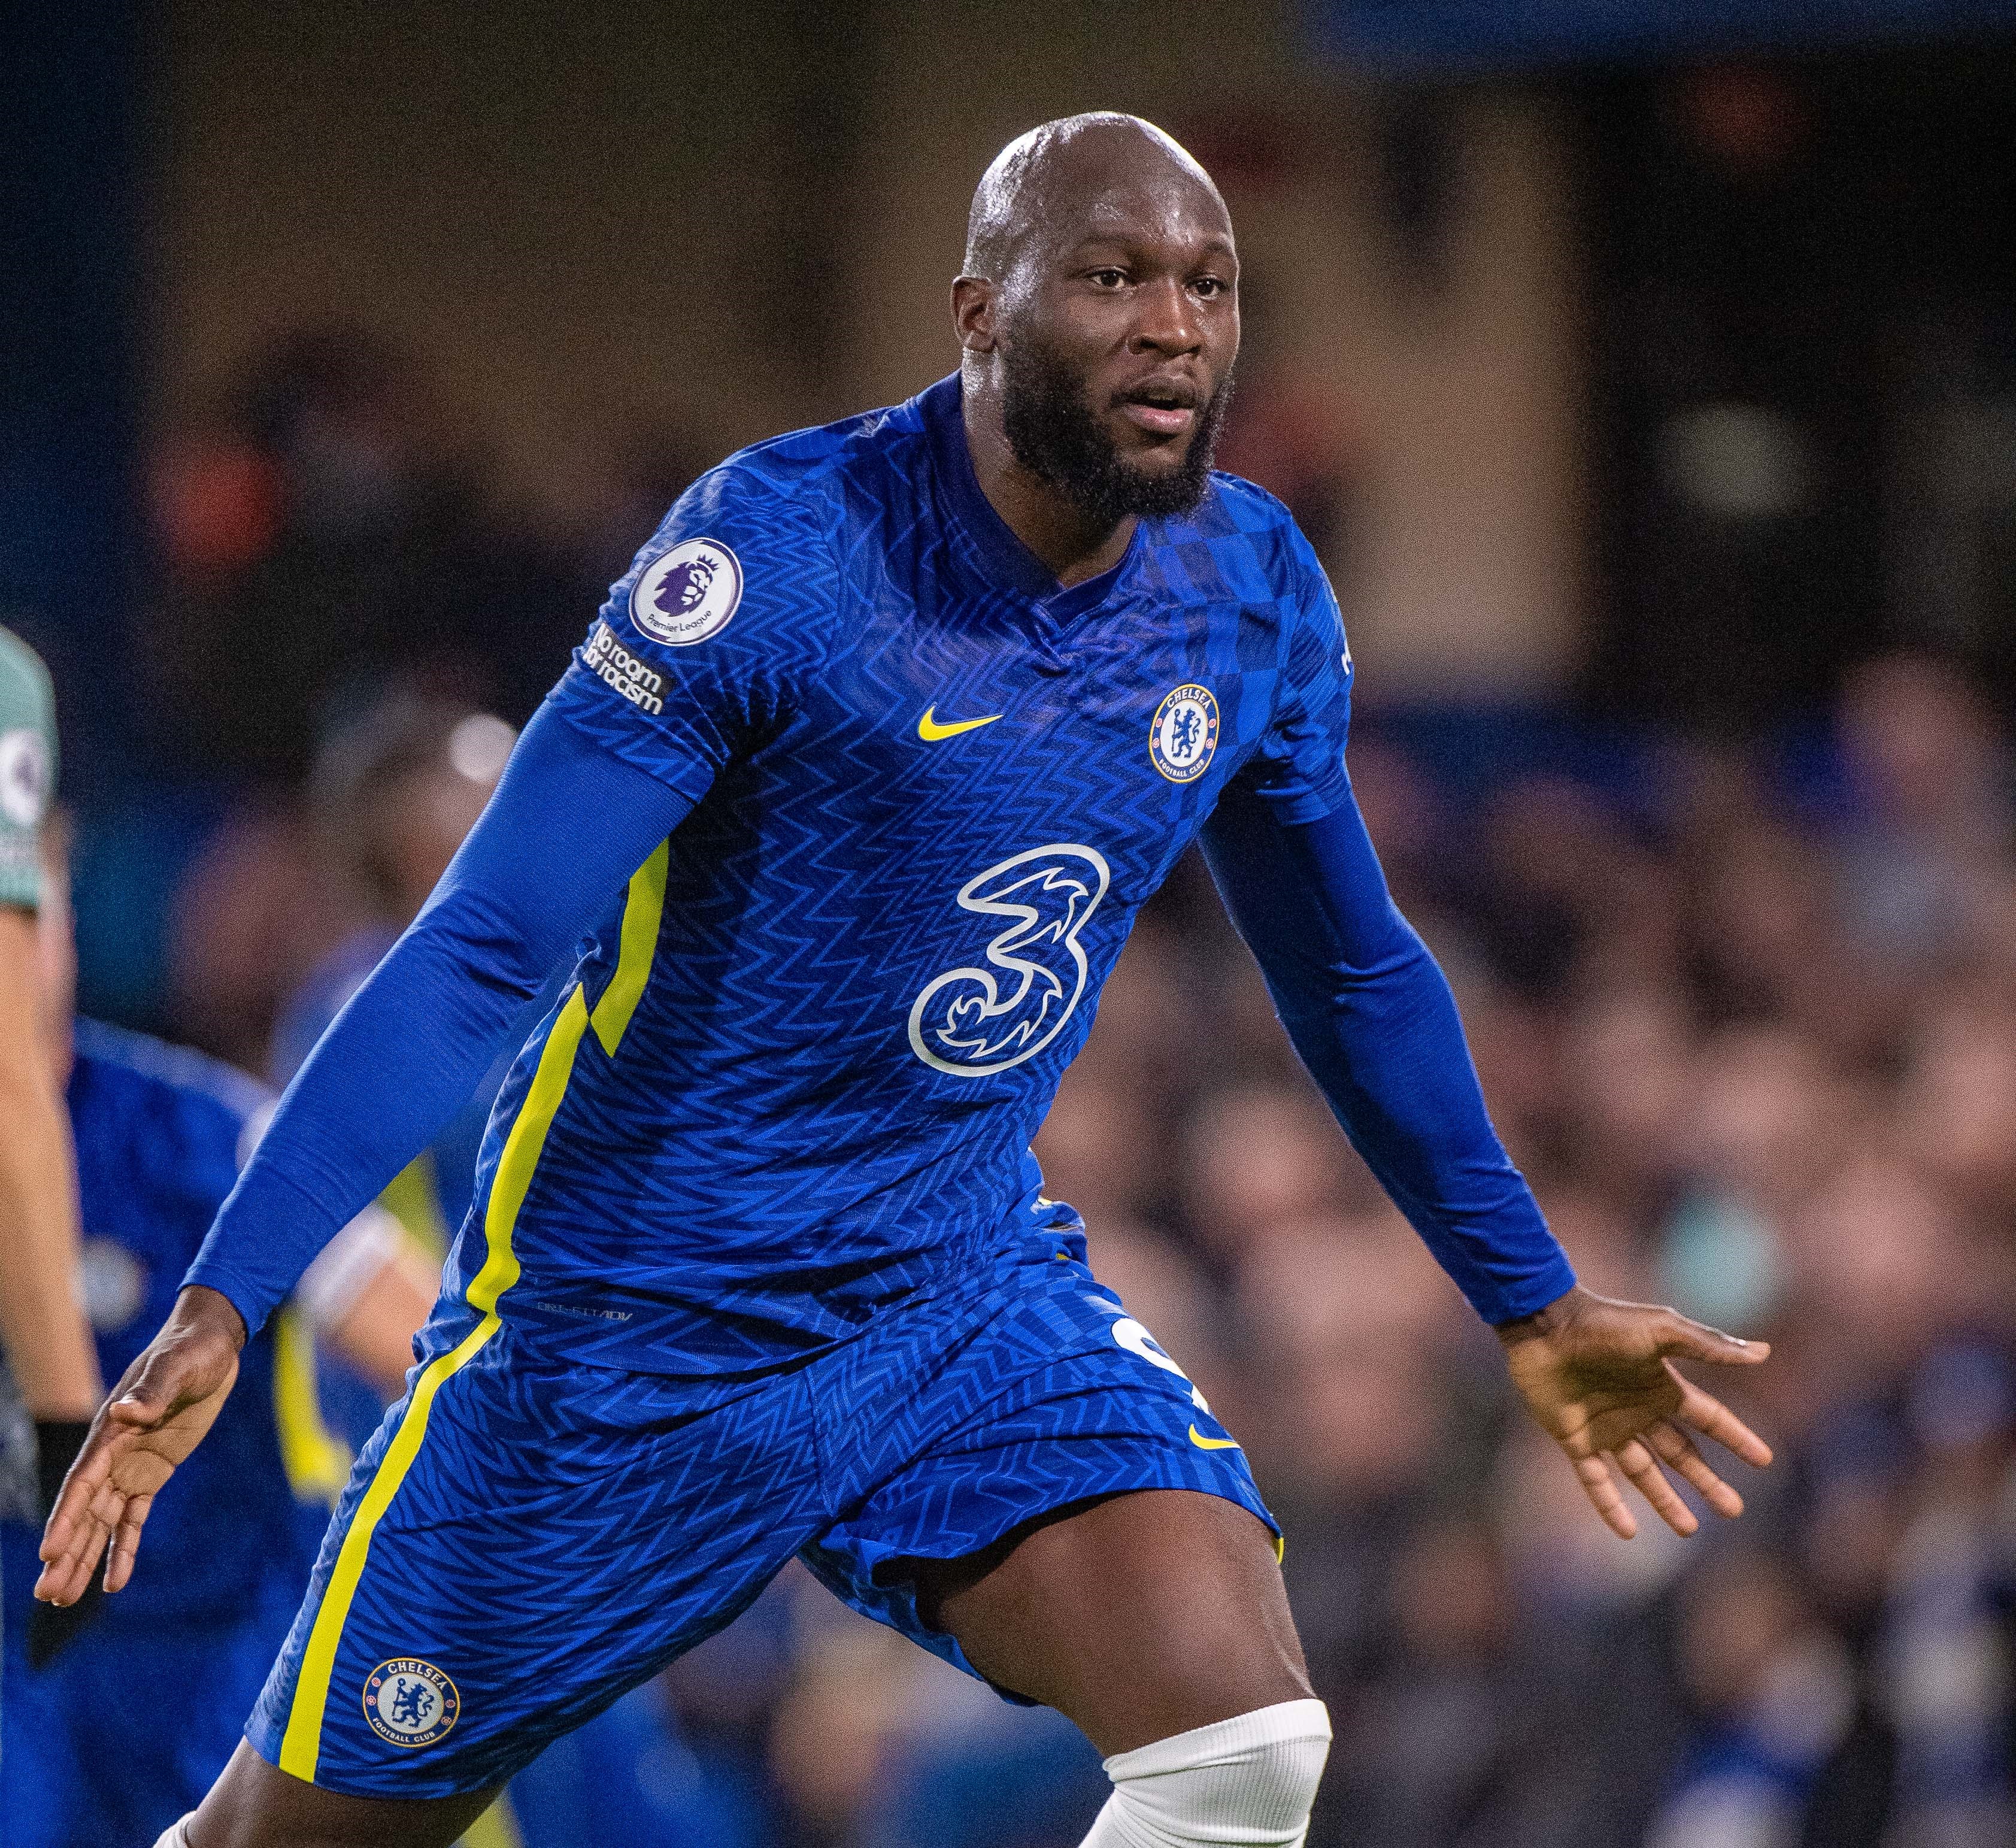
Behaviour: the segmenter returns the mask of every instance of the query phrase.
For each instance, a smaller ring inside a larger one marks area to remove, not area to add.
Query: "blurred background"
[[[1733,1400],[1780,1451],[1740,1527],[1615,1542],[1507,1400],[1495,1348],[1373,1186],[1302,1079],[1201,870],[1187,865],[1146,916],[1039,1144],[1053,1191],[1085,1212],[1096,1263],[1239,1432],[1288,1533],[1284,1569],[1337,1741],[1315,1848],[1995,1848],[2016,1841],[2016,14],[1992,0],[1474,0],[854,5],[267,5],[74,0],[7,26],[0,67],[0,617],[44,652],[59,686],[85,1010],[283,1075],[349,970],[408,914],[614,578],[687,480],[739,444],[909,395],[954,366],[945,301],[974,178],[1009,135],[1071,110],[1124,107],[1163,123],[1215,172],[1243,244],[1247,338],[1223,462],[1288,501],[1337,584],[1360,672],[1352,770],[1396,889],[1456,982],[1496,1120],[1593,1288],[1665,1301],[1778,1347]],[[517,1809],[520,1839],[833,1848],[1068,1848],[1103,1796],[1095,1757],[1060,1720],[1011,1709],[793,1576],[671,1674]]]

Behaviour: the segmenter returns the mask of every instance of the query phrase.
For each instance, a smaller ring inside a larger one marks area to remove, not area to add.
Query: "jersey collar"
[[[1096,607],[1110,596],[1143,546],[1146,521],[1139,521],[1122,558],[1107,571],[1072,586],[1062,586],[1048,566],[1024,544],[988,501],[973,467],[963,416],[960,376],[956,372],[920,394],[918,402],[931,441],[934,468],[954,520],[972,543],[989,578],[1026,596],[1053,622],[1066,622]]]

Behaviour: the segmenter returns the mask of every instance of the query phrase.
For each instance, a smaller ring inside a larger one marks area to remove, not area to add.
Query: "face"
[[[1101,521],[1185,512],[1201,498],[1211,466],[1212,445],[1226,406],[1240,334],[1236,250],[1222,203],[1193,176],[1171,166],[1155,178],[1109,186],[1054,240],[1031,239],[991,303],[1006,434],[1017,460]]]

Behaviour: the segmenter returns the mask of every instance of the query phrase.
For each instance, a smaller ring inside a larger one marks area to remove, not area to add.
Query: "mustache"
[[[1199,389],[1195,381],[1186,378],[1159,378],[1145,380],[1114,393],[1112,402],[1114,405],[1137,404],[1164,409],[1197,409],[1208,399]]]

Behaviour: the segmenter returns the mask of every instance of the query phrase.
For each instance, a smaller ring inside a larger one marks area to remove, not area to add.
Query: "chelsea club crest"
[[[429,1745],[448,1734],[459,1717],[460,1696],[453,1680],[431,1663],[414,1658],[394,1658],[380,1662],[367,1678],[362,1701],[365,1715],[374,1733],[393,1745],[412,1749]]]
[[[1219,704],[1209,688],[1194,683],[1176,686],[1163,699],[1152,720],[1148,751],[1154,767],[1161,776],[1174,783],[1188,783],[1203,773],[1214,755],[1220,723]]]

